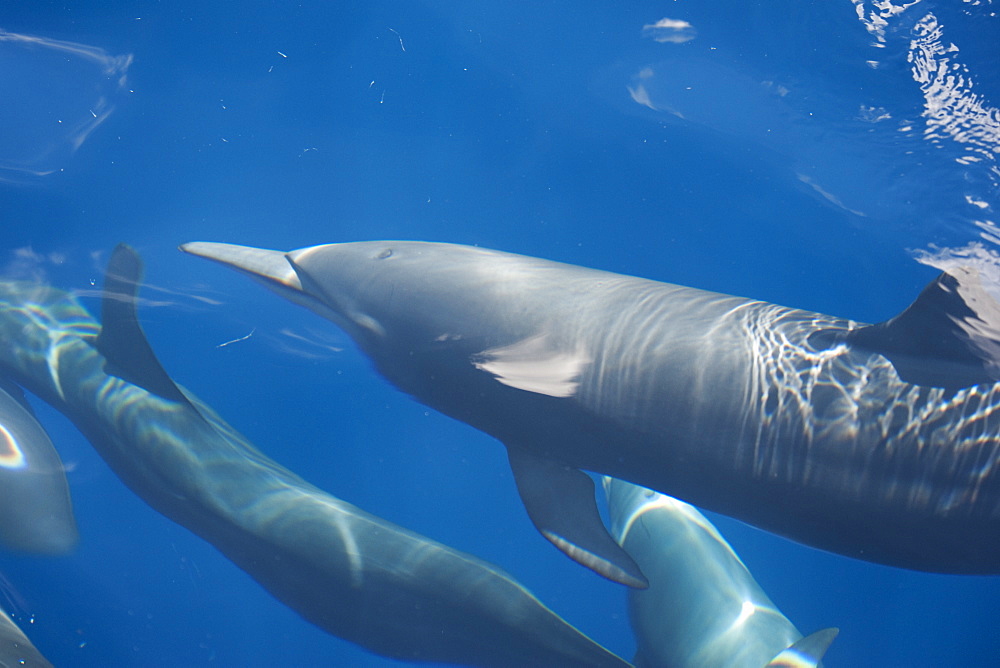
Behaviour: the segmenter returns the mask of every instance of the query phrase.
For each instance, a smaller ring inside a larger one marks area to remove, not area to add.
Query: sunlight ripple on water
[[[0,182],[28,182],[64,169],[68,161],[89,136],[114,110],[116,101],[126,89],[126,76],[133,55],[113,56],[100,48],[77,43],[8,32],[0,30],[0,83],[4,104],[0,111]]]

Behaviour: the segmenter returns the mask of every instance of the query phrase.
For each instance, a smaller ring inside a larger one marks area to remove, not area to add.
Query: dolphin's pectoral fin
[[[800,639],[784,650],[768,663],[764,668],[815,668],[820,662],[828,648],[840,631],[836,628],[826,628]]]
[[[635,562],[610,536],[601,519],[596,505],[594,482],[585,472],[508,447],[508,457],[522,501],[534,525],[544,536],[572,559],[611,580],[635,588],[647,588],[648,582]]]
[[[106,271],[102,301],[102,329],[96,340],[96,347],[107,361],[106,371],[163,398],[185,404],[191,404],[160,364],[149,344],[137,319],[136,302],[143,271],[142,260],[133,248],[120,243],[113,252]]]
[[[891,362],[902,380],[915,384],[955,390],[977,384],[1000,382],[1000,304],[974,268],[955,267],[940,275],[925,288],[914,302],[898,316],[885,322],[856,329],[847,334],[847,342],[883,355]]]

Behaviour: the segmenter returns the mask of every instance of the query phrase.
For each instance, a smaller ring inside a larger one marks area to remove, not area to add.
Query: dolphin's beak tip
[[[179,245],[178,250],[187,254],[198,255],[198,247],[204,242],[186,242]]]
[[[195,241],[183,243],[178,247],[182,252],[196,256],[218,261],[224,264],[230,264],[238,266],[249,257],[259,256],[268,251],[231,244],[215,242]]]

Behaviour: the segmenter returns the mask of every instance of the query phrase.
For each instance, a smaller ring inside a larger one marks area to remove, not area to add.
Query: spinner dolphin
[[[642,587],[642,572],[607,534],[595,508],[592,481],[583,471],[609,475],[653,489],[815,547],[873,562],[940,573],[1000,574],[1000,306],[972,269],[941,274],[900,316],[876,325],[716,293],[486,249],[447,244],[402,241],[331,244],[284,252],[205,242],[185,244],[182,250],[237,268],[344,328],[390,382],[423,403],[489,433],[504,443],[527,513],[543,534],[571,557],[613,580]]]
[[[71,295],[45,285],[0,281],[0,371],[68,416],[125,484],[154,509],[208,541],[285,604],[322,629],[379,654],[403,660],[490,666],[552,665],[629,666],[569,624],[501,569],[372,515],[313,486],[265,456],[205,404],[174,383],[157,360],[138,323],[136,308],[142,264],[134,250],[121,245],[112,255],[105,281],[101,325]]]

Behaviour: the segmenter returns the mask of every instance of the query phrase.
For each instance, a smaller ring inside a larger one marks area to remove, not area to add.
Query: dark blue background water
[[[996,206],[1000,25],[990,2],[921,2],[879,21],[870,2],[635,2],[624,8],[595,2],[5,2],[0,8],[0,29],[49,41],[0,40],[0,265],[10,275],[36,275],[67,289],[91,290],[110,249],[121,240],[136,246],[148,261],[143,324],[165,367],[277,461],[330,492],[388,519],[499,564],[573,624],[625,657],[633,652],[622,590],[573,564],[537,535],[522,511],[500,444],[418,405],[380,381],[340,331],[233,274],[175,250],[185,240],[213,240],[284,249],[335,241],[400,238],[476,244],[871,321],[899,313],[936,272],[914,260],[921,249],[943,248],[988,255]],[[277,602],[205,543],[156,514],[120,484],[67,421],[38,407],[67,465],[83,540],[73,556],[50,559],[0,555],[8,608],[50,659],[60,665],[378,665],[388,663],[314,628]],[[722,518],[717,523],[776,603],[804,633],[839,625],[826,665],[991,665],[999,652],[1000,579],[917,574],[819,553]],[[690,23],[682,30],[648,28],[664,17]],[[50,40],[96,48],[83,53]]]

